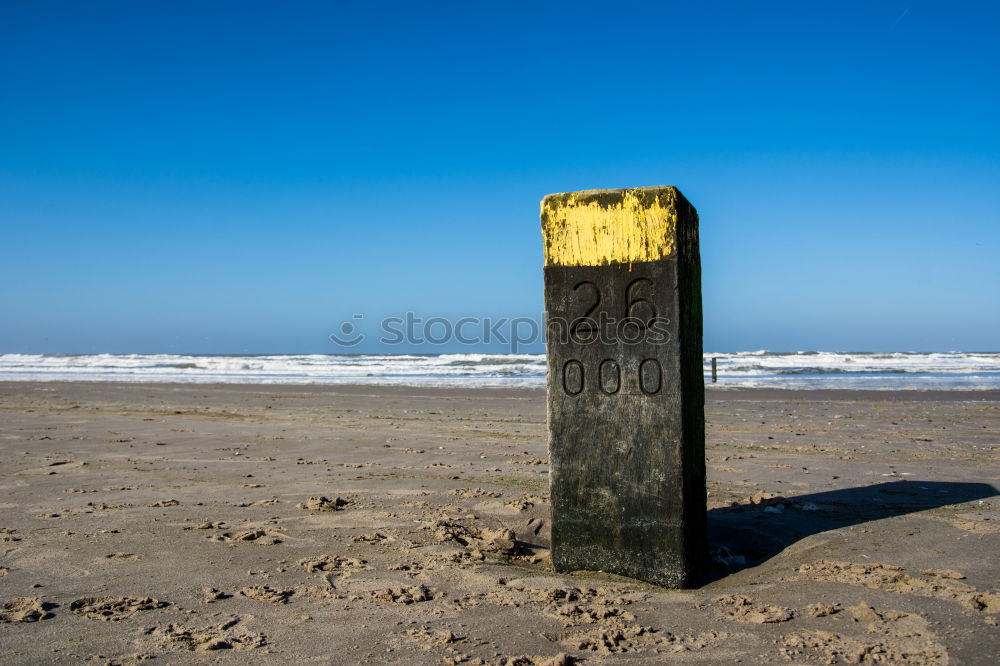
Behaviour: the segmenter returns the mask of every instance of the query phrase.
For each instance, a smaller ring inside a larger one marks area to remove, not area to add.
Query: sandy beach
[[[700,588],[675,592],[595,572],[554,574],[549,558],[548,481],[544,392],[539,390],[444,389],[383,387],[0,382],[0,441],[4,463],[0,477],[0,663],[241,663],[546,664],[591,663],[848,663],[991,664],[1000,654],[1000,438],[1000,392],[709,390],[706,404],[711,556]]]

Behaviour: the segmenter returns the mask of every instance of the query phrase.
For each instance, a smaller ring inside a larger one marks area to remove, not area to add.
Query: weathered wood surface
[[[675,187],[653,187],[619,190],[598,190],[550,195],[543,200],[541,216],[546,262],[544,271],[548,342],[548,419],[550,432],[553,560],[557,571],[601,570],[672,587],[689,586],[705,553],[706,492],[705,487],[701,293],[697,213]]]

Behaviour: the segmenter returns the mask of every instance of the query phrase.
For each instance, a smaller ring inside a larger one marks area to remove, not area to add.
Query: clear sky
[[[707,350],[998,350],[1000,334],[1000,2],[659,2],[651,3],[425,2],[81,1],[3,0],[0,11],[0,352],[59,353],[110,352],[339,352],[327,336],[357,312],[369,323],[410,311],[420,316],[538,317],[543,309],[538,202],[547,192],[673,183],[683,191],[701,215]]]

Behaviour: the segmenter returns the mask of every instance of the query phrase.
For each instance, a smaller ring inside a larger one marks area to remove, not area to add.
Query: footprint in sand
[[[9,623],[26,623],[49,619],[55,616],[49,610],[55,608],[55,604],[44,602],[35,597],[18,597],[5,602],[0,607],[0,624]]]
[[[879,662],[930,665],[947,663],[948,655],[945,647],[936,641],[936,637],[929,629],[929,622],[924,616],[893,610],[878,610],[864,602],[845,610],[858,623],[853,626],[866,632],[853,636],[845,635],[841,624],[836,631],[813,630],[797,632],[784,636],[780,643],[782,656],[790,661],[797,662],[817,660],[823,663],[857,663],[866,662],[876,655]]]
[[[241,618],[235,617],[230,620],[215,626],[198,629],[189,629],[173,624],[147,629],[145,635],[150,636],[158,642],[159,647],[166,649],[174,648],[200,652],[233,649],[256,649],[268,645],[266,636],[260,633],[244,631],[232,631],[232,628],[240,622]]]
[[[295,591],[291,590],[279,590],[266,585],[260,586],[253,586],[241,589],[238,593],[242,596],[259,601],[277,604],[286,604]]]
[[[138,612],[164,608],[170,605],[169,602],[162,601],[148,597],[109,596],[101,597],[87,597],[75,600],[71,603],[70,608],[74,613],[95,619],[110,621],[120,621],[128,619]]]

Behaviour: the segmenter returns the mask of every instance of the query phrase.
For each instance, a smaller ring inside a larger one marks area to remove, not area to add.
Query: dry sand
[[[995,392],[914,393],[710,391],[707,407],[711,567],[697,590],[670,591],[599,573],[554,574],[550,563],[544,392],[524,390],[443,390],[403,388],[0,383],[0,539],[0,663],[130,663],[134,662],[488,664],[657,663],[670,660],[707,663],[996,663],[1000,650],[1000,463],[1000,396]]]

